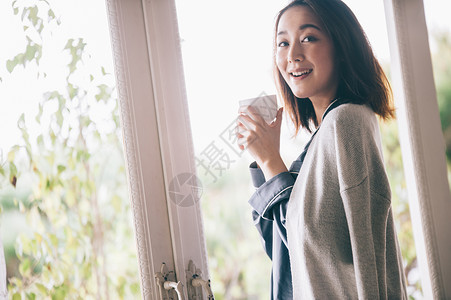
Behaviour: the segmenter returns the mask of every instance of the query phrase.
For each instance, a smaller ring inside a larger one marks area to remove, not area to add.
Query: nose
[[[298,61],[300,62],[304,61],[305,57],[301,48],[303,47],[297,43],[296,43],[292,45],[291,46],[289,50],[288,56],[287,58],[289,63],[298,62]]]

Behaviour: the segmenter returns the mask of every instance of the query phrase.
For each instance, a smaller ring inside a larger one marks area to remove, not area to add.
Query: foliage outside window
[[[25,220],[25,230],[18,236],[14,245],[5,245],[6,258],[8,266],[8,287],[11,299],[136,299],[140,297],[139,278],[122,151],[117,100],[111,66],[100,66],[90,57],[89,48],[83,37],[68,37],[61,45],[61,51],[66,60],[67,67],[59,82],[49,81],[55,71],[52,65],[42,65],[43,58],[51,52],[48,47],[61,32],[60,24],[66,20],[53,11],[48,1],[36,0],[32,1],[13,1],[11,10],[21,20],[27,45],[24,51],[4,62],[11,78],[25,68],[36,71],[36,83],[50,87],[41,97],[36,96],[37,113],[32,119],[22,115],[17,123],[22,135],[22,143],[15,146],[2,158],[0,174],[3,178],[1,188],[2,220],[8,214],[18,215],[13,224],[2,224],[2,226],[14,226]],[[24,82],[24,89],[30,83]]]

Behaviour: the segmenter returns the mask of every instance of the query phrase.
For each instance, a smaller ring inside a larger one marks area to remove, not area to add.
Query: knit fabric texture
[[[406,285],[399,246],[392,214],[390,189],[384,166],[378,122],[373,111],[365,105],[346,103],[332,110],[324,120],[311,143],[291,192],[286,211],[286,226],[294,299],[407,299]]]

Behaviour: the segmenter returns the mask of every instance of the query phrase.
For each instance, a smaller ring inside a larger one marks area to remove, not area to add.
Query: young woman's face
[[[331,39],[322,26],[321,22],[309,7],[303,6],[294,6],[286,11],[280,18],[277,30],[276,45],[276,63],[280,72],[295,96],[299,98],[310,98],[315,104],[316,100],[323,102],[332,100],[335,96],[338,84],[338,77],[335,62],[334,47]]]

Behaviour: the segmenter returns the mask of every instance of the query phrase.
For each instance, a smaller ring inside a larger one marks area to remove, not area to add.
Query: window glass
[[[0,176],[1,234],[6,256],[9,290],[12,298],[61,299],[77,296],[82,299],[136,299],[140,297],[138,266],[122,148],[122,142],[108,25],[104,1],[0,1],[0,21],[2,46],[0,50],[0,97],[3,106],[0,112]]]
[[[448,172],[448,179],[451,179],[451,84],[451,24],[448,12],[451,8],[451,2],[442,0],[425,0],[424,2],[426,21],[428,28],[429,41],[431,52],[432,63],[438,103],[443,134],[446,146],[446,153]]]

